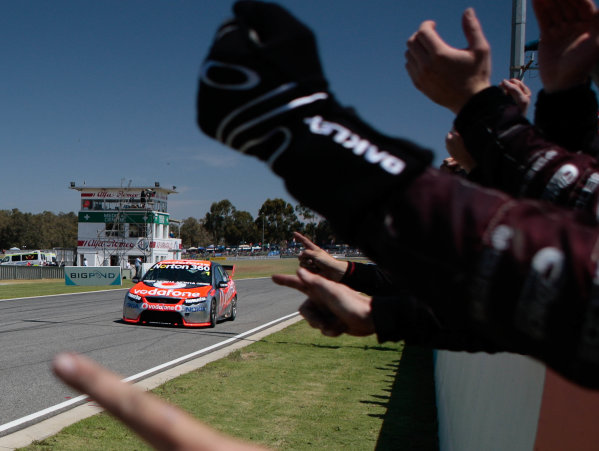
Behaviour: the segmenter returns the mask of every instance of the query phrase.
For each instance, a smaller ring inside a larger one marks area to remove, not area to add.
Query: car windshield
[[[144,281],[158,281],[181,282],[207,285],[211,285],[211,268],[209,264],[181,264],[171,263],[167,264],[159,263],[149,269],[143,278]]]

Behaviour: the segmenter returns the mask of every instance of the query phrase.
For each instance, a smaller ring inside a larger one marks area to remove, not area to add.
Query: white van
[[[57,263],[56,254],[51,252],[47,252],[36,250],[34,251],[23,251],[5,254],[0,261],[0,265],[10,265],[33,266],[39,266],[56,265]]]

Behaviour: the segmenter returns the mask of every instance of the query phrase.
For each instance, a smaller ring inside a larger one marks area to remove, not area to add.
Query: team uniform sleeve
[[[473,96],[458,115],[454,125],[462,137],[468,150],[477,163],[475,180],[483,185],[501,190],[513,196],[540,199],[586,212],[594,217],[598,216],[596,206],[599,193],[599,164],[593,156],[582,153],[575,153],[547,139],[544,134],[524,117],[512,99],[497,87],[491,87]],[[558,132],[557,136],[566,132]]]
[[[536,104],[534,123],[547,139],[572,152],[582,152],[595,157],[599,156],[598,114],[599,108],[596,96],[590,85],[590,80],[585,83],[566,90],[550,93],[543,90],[539,92]]]
[[[476,95],[456,119],[456,126],[481,168],[483,177],[505,192],[483,188],[460,178],[428,168],[433,154],[408,140],[382,135],[351,111],[342,107],[327,89],[316,54],[313,34],[282,8],[259,2],[236,3],[236,21],[223,25],[202,68],[198,98],[198,124],[204,132],[232,148],[264,160],[284,180],[290,193],[305,205],[326,217],[339,235],[362,250],[394,278],[405,280],[407,290],[429,310],[442,329],[465,339],[457,349],[494,351],[505,350],[534,356],[575,382],[599,389],[599,272],[597,267],[599,226],[586,213],[595,211],[599,175],[593,157],[569,152],[543,139],[502,92],[492,88]],[[394,338],[392,330],[401,330],[402,313],[408,304],[398,305],[391,324],[378,316],[385,311],[377,299],[372,310],[379,325],[379,338]],[[524,199],[530,196],[581,209],[580,214],[545,202]],[[343,168],[343,180],[330,177],[331,169]],[[411,313],[410,325],[422,320],[417,313]]]
[[[289,160],[277,172],[285,181],[290,192],[304,204],[318,211],[351,243],[356,245],[392,276],[406,281],[405,289],[430,309],[441,330],[450,334],[433,344],[437,335],[431,335],[430,345],[446,348],[462,339],[462,350],[507,351],[530,355],[546,363],[565,376],[582,385],[599,389],[599,281],[597,266],[599,228],[585,215],[561,208],[544,201],[517,199],[502,192],[484,188],[457,177],[429,169],[414,177],[409,184],[378,181],[376,191],[365,190],[366,197],[346,197],[347,191],[338,188],[338,180],[330,181],[323,173],[319,188],[328,194],[326,203],[316,202],[312,191],[292,168],[303,165],[301,148],[318,148],[311,145],[312,133],[304,129],[305,136],[295,136],[301,143],[294,153],[284,154]],[[379,338],[393,337],[393,326],[401,336],[407,330],[396,312],[389,315],[399,322],[394,326],[388,323],[376,327]],[[360,180],[361,168],[358,164],[346,167],[347,180]],[[363,133],[364,138],[376,144],[377,136]],[[381,314],[379,302],[372,308],[375,315]],[[365,170],[372,163],[360,161]],[[344,126],[351,130],[349,120]],[[381,179],[394,175],[382,174]]]
[[[348,267],[340,282],[357,291],[371,295],[380,295],[384,296],[394,294],[401,290],[401,282],[394,282],[390,276],[378,266],[374,264],[367,264],[353,261],[348,263]]]
[[[498,346],[489,340],[474,333],[466,327],[463,318],[443,325],[430,307],[406,292],[389,296],[374,296],[372,300],[373,311],[373,319],[377,340],[381,343],[388,341],[404,341],[408,344],[413,345],[431,347],[437,349],[459,351],[496,353],[510,350]]]
[[[577,383],[599,389],[599,281],[597,264],[599,228],[579,220],[577,214],[543,202],[528,200],[516,200],[500,192],[483,189],[460,179],[430,170],[421,176],[403,193],[381,209],[376,221],[363,227],[379,229],[378,240],[363,239],[362,245],[373,258],[392,273],[406,273],[410,282],[409,291],[429,306],[445,329],[464,331],[465,336],[472,336],[494,344],[488,350],[492,352],[498,349],[534,356]],[[403,259],[393,259],[398,255],[403,255]]]

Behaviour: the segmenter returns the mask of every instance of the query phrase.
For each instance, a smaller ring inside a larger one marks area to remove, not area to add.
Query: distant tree
[[[213,243],[214,239],[212,233],[209,232],[205,226],[205,220],[200,218],[199,222],[201,226],[201,233],[197,245],[205,247]]]
[[[316,243],[320,246],[325,246],[331,244],[337,243],[337,238],[331,227],[329,222],[326,220],[322,220],[316,225],[315,230],[314,239]]]
[[[230,225],[233,221],[233,216],[236,210],[236,209],[229,200],[225,199],[218,202],[213,202],[208,213],[207,211],[203,224],[207,231],[211,233],[214,240],[214,244],[219,244],[224,238],[226,227]]]
[[[314,242],[316,241],[316,237],[317,223],[311,222],[303,225],[303,230],[300,232],[302,233],[309,238]]]
[[[298,231],[304,234],[313,240],[315,239],[316,225],[318,221],[318,217],[316,213],[312,210],[301,204],[295,205],[295,210],[297,213],[303,220],[302,228]]]
[[[78,224],[78,218],[76,214],[72,212],[66,213],[60,212],[55,219],[55,228],[54,235],[52,239],[53,247],[73,248],[77,246]]]
[[[0,211],[0,248],[5,249],[16,247],[23,249],[51,249],[55,247],[77,247],[77,216],[73,213],[61,213],[57,215],[48,211],[38,214],[24,213],[17,209]]]
[[[58,241],[58,234],[57,225],[58,219],[56,214],[48,211],[45,211],[40,214],[32,216],[32,224],[37,230],[36,239],[37,237],[37,243],[32,246],[38,249],[48,249],[52,248],[54,243]]]
[[[36,245],[35,238],[31,232],[32,213],[24,213],[17,209],[12,209],[9,215],[9,221],[7,227],[4,231],[4,234],[8,247],[17,247],[22,249],[26,248],[30,249],[35,248]]]
[[[296,212],[304,221],[309,222],[315,221],[316,217],[316,213],[312,210],[305,206],[301,204],[297,204],[295,207]]]
[[[258,232],[257,227],[252,216],[249,212],[236,210],[233,214],[233,220],[225,226],[225,240],[228,245],[237,245],[243,242],[254,242],[258,241]]]
[[[298,219],[291,204],[279,198],[274,199],[267,199],[260,208],[258,216],[255,221],[256,227],[261,229],[264,220],[264,233],[265,241],[269,243],[275,243],[280,244],[292,238],[292,232],[301,228],[301,224]]]
[[[57,247],[73,248],[77,246],[78,222],[78,218],[73,212],[56,214],[48,211],[45,211],[39,215],[36,215],[39,222],[39,230],[45,230],[42,235],[42,240],[37,248],[44,249],[50,249]]]
[[[195,218],[189,217],[184,220],[181,224],[180,229],[180,235],[182,242],[184,248],[199,246],[198,245],[202,239],[207,233],[202,224]]]

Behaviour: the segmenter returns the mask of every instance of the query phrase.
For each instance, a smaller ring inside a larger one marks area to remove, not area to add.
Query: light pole
[[[525,31],[526,23],[526,0],[512,0],[512,17],[511,40],[510,73],[510,78],[516,78],[521,79],[523,75],[524,67]]]
[[[262,214],[262,239],[261,243],[263,248],[264,248],[264,239],[265,221],[264,214]]]

